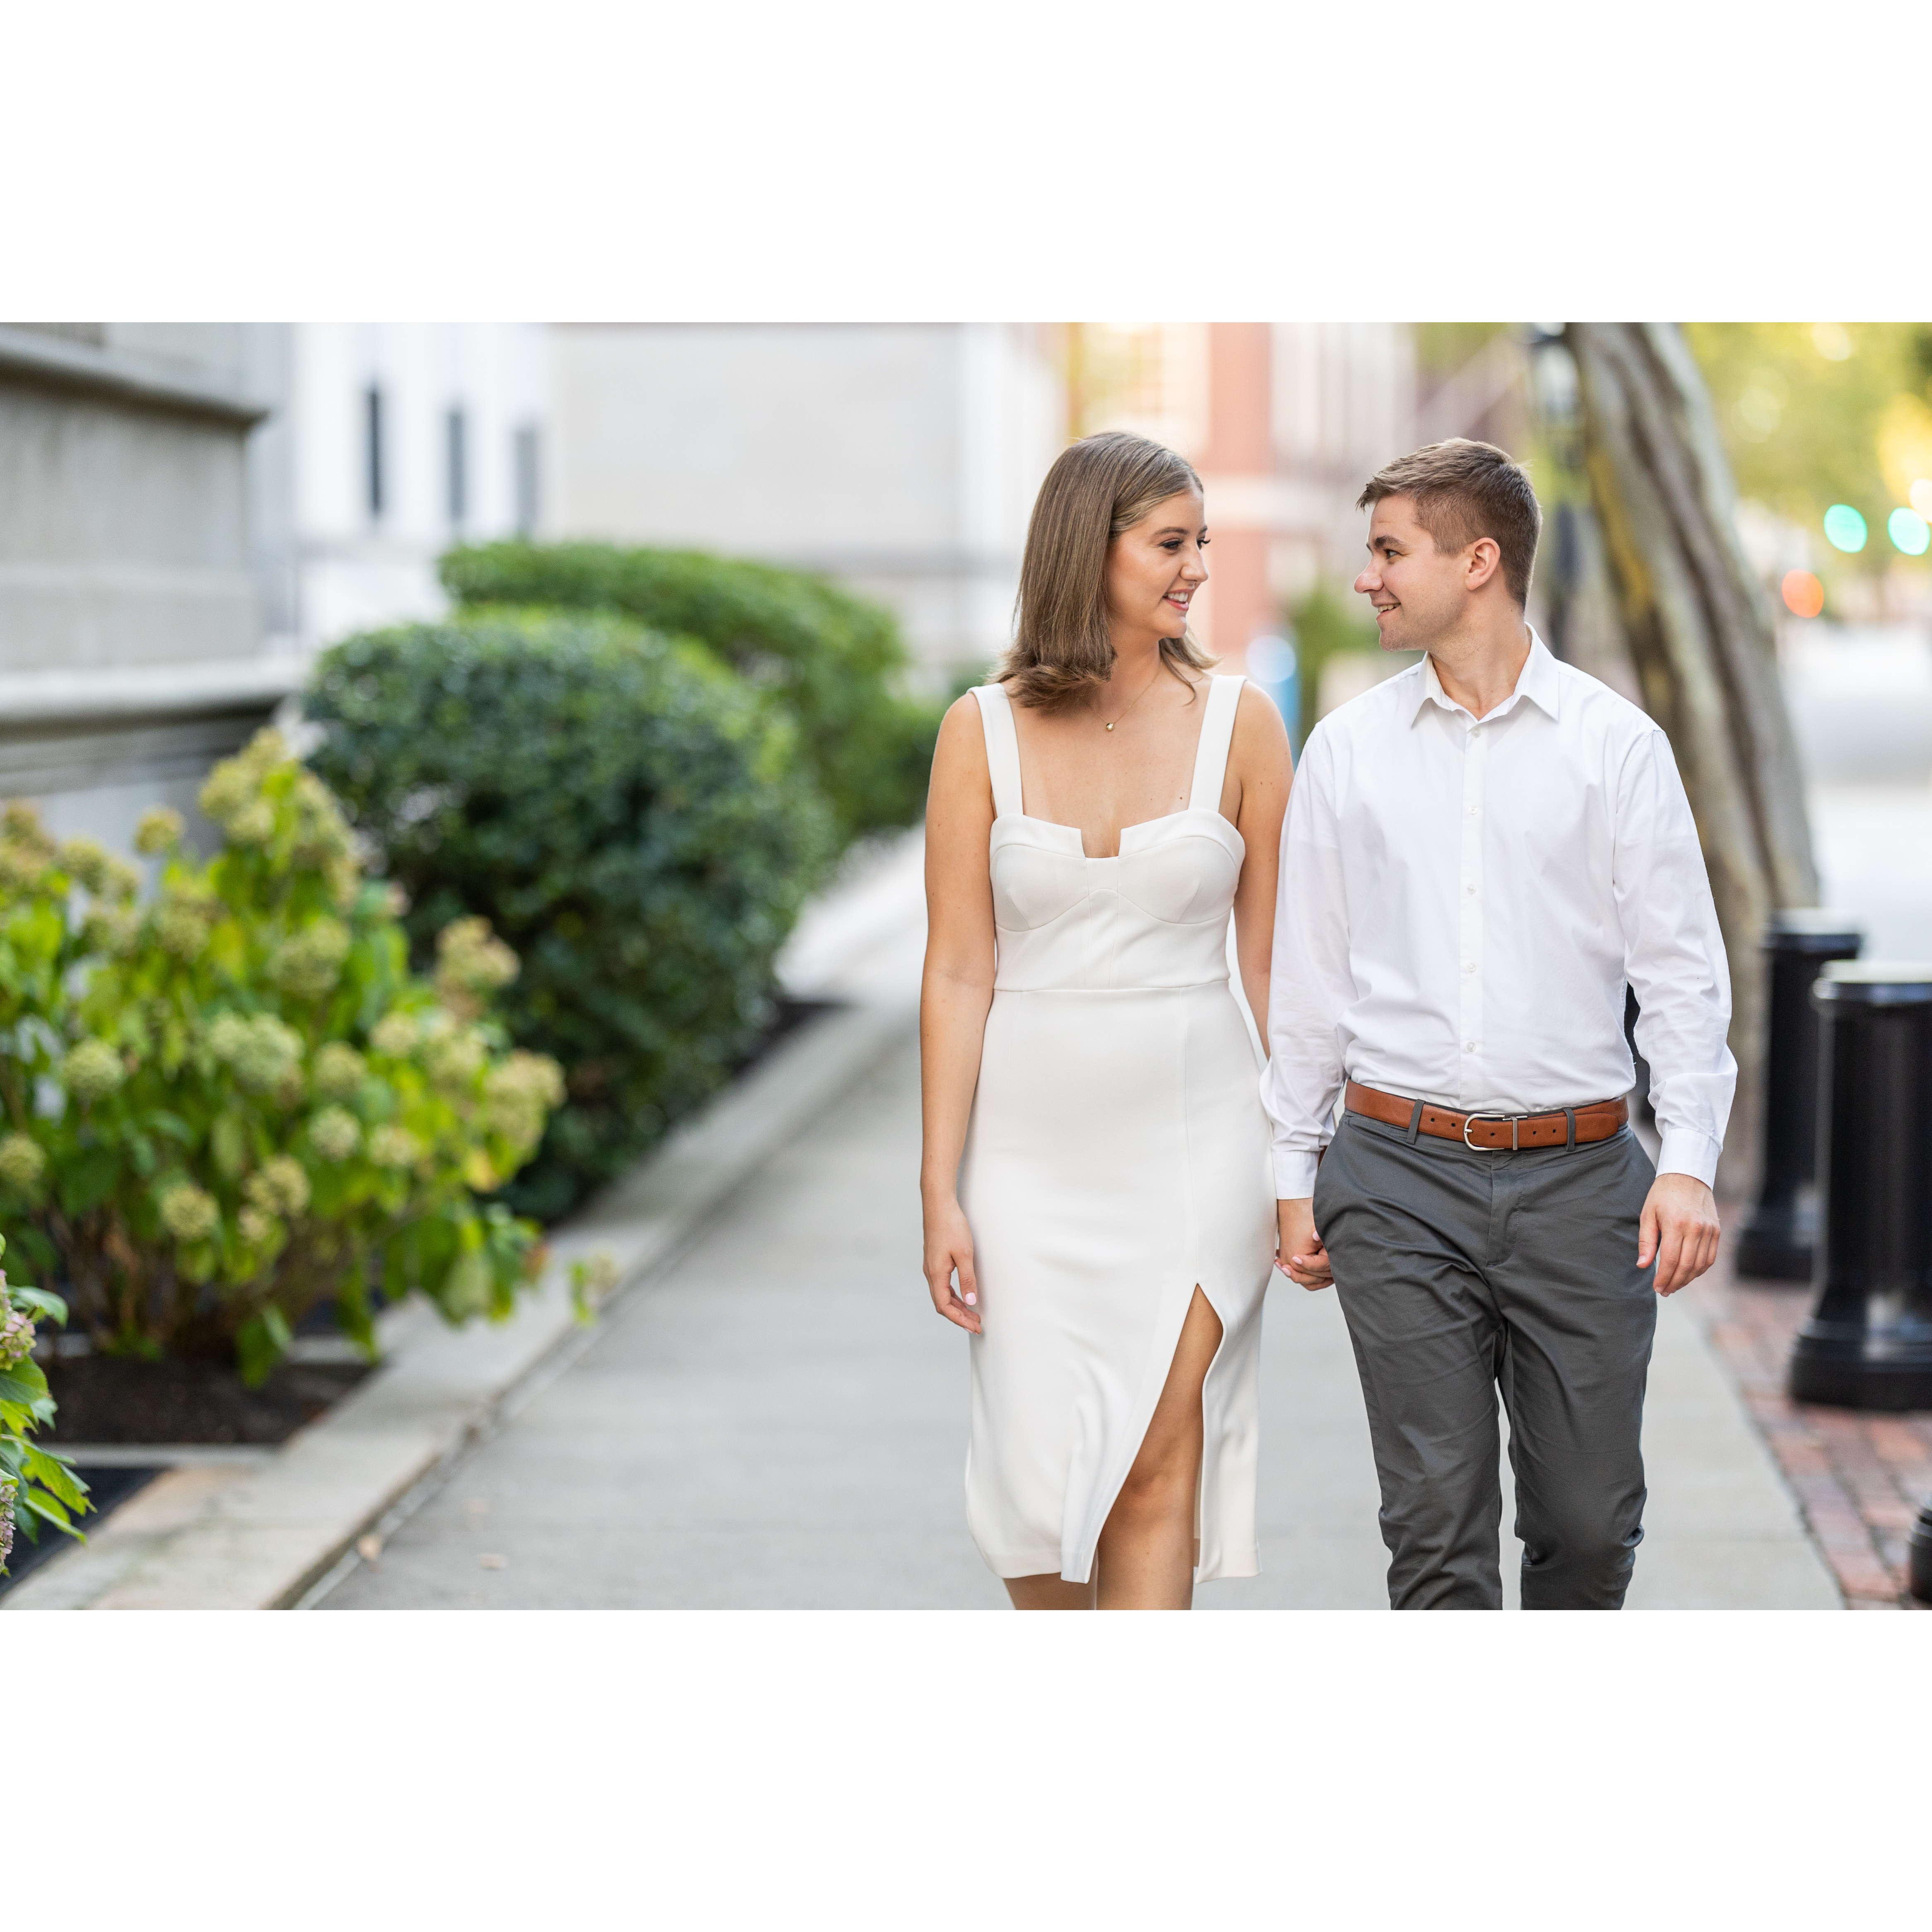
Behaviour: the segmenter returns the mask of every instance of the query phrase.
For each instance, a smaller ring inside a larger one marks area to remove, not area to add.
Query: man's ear
[[[1466,568],[1466,588],[1473,592],[1482,588],[1495,578],[1500,568],[1500,548],[1495,539],[1484,536],[1476,540],[1468,549]]]

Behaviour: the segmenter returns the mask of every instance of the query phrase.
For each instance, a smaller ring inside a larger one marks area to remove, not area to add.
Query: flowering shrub
[[[267,731],[210,776],[200,802],[225,837],[207,863],[184,850],[179,815],[159,809],[142,820],[136,846],[161,861],[158,894],[138,906],[136,873],[87,840],[52,841],[29,807],[8,805],[0,821],[0,1212],[38,1264],[64,1274],[76,1320],[101,1350],[236,1359],[251,1382],[268,1372],[308,1309],[332,1297],[346,1333],[372,1348],[372,1292],[424,1292],[451,1321],[506,1312],[534,1265],[537,1230],[485,1202],[529,1158],[562,1090],[555,1063],[508,1047],[488,1008],[518,963],[479,919],[457,920],[439,937],[433,981],[411,976],[396,889],[363,880],[346,825],[326,788]]]
[[[0,1574],[5,1572],[14,1544],[16,1520],[35,1539],[42,1522],[73,1535],[72,1516],[86,1510],[86,1485],[64,1460],[28,1440],[34,1430],[52,1420],[55,1408],[44,1373],[32,1358],[37,1318],[64,1323],[66,1311],[58,1297],[20,1285],[9,1286],[4,1272],[0,1272]]]

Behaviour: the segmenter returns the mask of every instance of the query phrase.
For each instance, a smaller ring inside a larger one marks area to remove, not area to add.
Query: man
[[[1378,1472],[1391,1602],[1396,1608],[1500,1608],[1498,1387],[1510,1419],[1525,1608],[1620,1608],[1633,1568],[1646,1493],[1639,1438],[1655,1304],[1711,1266],[1720,1232],[1711,1190],[1734,1084],[1726,964],[1694,825],[1666,737],[1640,710],[1549,652],[1523,616],[1541,516],[1526,472],[1494,446],[1460,439],[1433,445],[1383,468],[1364,490],[1370,561],[1354,586],[1372,603],[1384,650],[1425,651],[1422,661],[1331,713],[1310,736],[1293,791],[1282,852],[1264,1097],[1273,1124],[1281,1267],[1306,1288],[1336,1283],[1358,1359]],[[1627,1123],[1634,1070],[1623,1028],[1626,984],[1635,991],[1662,1149],[1655,1173]]]

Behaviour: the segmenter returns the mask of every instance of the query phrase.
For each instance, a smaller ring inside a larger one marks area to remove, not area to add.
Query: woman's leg
[[[1014,1608],[1022,1610],[1090,1610],[1095,1607],[1094,1582],[1077,1583],[1070,1582],[1055,1573],[1004,1580]]]
[[[1137,1457],[1108,1517],[1099,1543],[1097,1605],[1101,1609],[1189,1609],[1197,1552],[1196,1511],[1203,1448],[1202,1386],[1223,1335],[1221,1321],[1197,1286],[1159,1402]]]

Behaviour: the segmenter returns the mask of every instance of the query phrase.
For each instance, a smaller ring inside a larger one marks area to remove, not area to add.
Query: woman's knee
[[[1141,1518],[1161,1516],[1191,1510],[1198,1480],[1199,1454],[1198,1446],[1186,1442],[1144,1448],[1123,1485],[1115,1505],[1117,1510]]]

